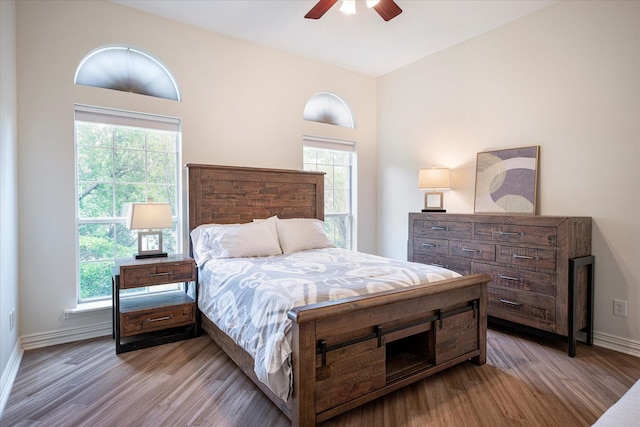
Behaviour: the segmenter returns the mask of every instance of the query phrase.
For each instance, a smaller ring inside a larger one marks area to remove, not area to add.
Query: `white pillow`
[[[294,219],[277,219],[277,230],[281,248],[284,254],[313,249],[330,248],[335,246],[329,239],[325,231],[324,222],[318,219],[308,218],[296,218]]]
[[[217,258],[258,257],[282,254],[277,233],[275,218],[271,218],[264,221],[241,224],[210,224],[196,228],[192,232],[194,258],[199,266],[210,259]]]

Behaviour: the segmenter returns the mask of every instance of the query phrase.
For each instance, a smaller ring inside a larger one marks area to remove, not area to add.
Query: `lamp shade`
[[[432,168],[428,169],[422,169],[419,173],[419,182],[418,187],[419,189],[436,190],[447,190],[451,188],[450,177],[450,172],[448,168]]]
[[[130,203],[127,220],[127,228],[132,230],[147,229],[172,228],[173,227],[170,204],[166,203]]]

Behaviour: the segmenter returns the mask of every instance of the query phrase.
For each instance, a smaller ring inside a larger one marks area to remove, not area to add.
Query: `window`
[[[344,100],[332,93],[328,92],[322,92],[316,94],[309,99],[305,106],[303,113],[304,120],[312,121],[334,125],[349,128],[355,128],[355,125],[352,112]]]
[[[135,93],[180,101],[181,97],[177,84],[171,73],[161,61],[149,53],[131,46],[113,45],[111,46],[103,46],[91,52],[85,56],[78,67],[74,81],[78,84]]]
[[[324,190],[325,202],[325,227],[330,238],[337,247],[353,249],[353,220],[352,191],[354,187],[353,178],[353,172],[355,160],[355,143],[348,141],[341,141],[318,138],[304,137],[304,170],[325,172],[325,186]]]
[[[126,228],[126,216],[129,202],[144,202],[151,198],[156,202],[167,202],[171,204],[174,228],[163,231],[164,248],[170,253],[181,252],[182,242],[177,230],[180,223],[180,123],[178,119],[76,105],[75,114],[76,191],[77,197],[76,209],[78,276],[78,296],[80,302],[111,298],[111,270],[117,258],[132,257],[137,251],[137,234]]]

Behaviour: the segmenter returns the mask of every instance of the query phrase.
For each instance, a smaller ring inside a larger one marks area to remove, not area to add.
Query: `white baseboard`
[[[0,417],[9,398],[12,387],[19,369],[22,358],[24,352],[21,345],[20,339],[19,337],[11,354],[6,367],[3,372],[0,378]]]
[[[47,332],[28,335],[21,337],[22,349],[28,350],[55,345],[110,335],[112,334],[112,322],[106,323],[51,331]]]
[[[600,332],[594,331],[594,345],[638,357],[640,357],[640,342]]]

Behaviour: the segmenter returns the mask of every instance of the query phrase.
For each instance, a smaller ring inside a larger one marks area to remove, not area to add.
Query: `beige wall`
[[[16,70],[15,45],[15,4],[11,1],[0,1],[0,166],[0,333],[0,413],[2,412],[3,402],[8,396],[8,390],[3,389],[11,374],[12,356],[17,347],[19,324],[10,330],[9,319],[11,311],[18,308],[18,247],[17,230],[18,226],[17,201],[18,196],[17,165]]]
[[[102,1],[18,1],[17,6],[19,164],[21,229],[20,273],[21,335],[28,341],[63,335],[65,330],[82,331],[96,325],[106,325],[110,322],[109,312],[65,319],[62,312],[76,304],[76,268],[74,214],[74,154],[73,105],[79,103],[175,116],[182,119],[183,162],[301,169],[302,165],[302,133],[324,133],[329,126],[303,126],[302,114],[306,101],[316,92],[329,91],[342,96],[352,108],[359,127],[341,136],[357,140],[360,165],[359,183],[367,194],[375,194],[376,147],[376,83],[375,79],[157,17],[114,3]],[[127,44],[146,50],[161,59],[176,76],[184,101],[178,102],[127,93],[73,85],[73,77],[80,60],[91,50],[106,44]],[[364,214],[359,217],[360,250],[371,252],[375,251],[375,196],[357,201]]]
[[[378,87],[379,125],[379,196],[379,238],[381,254],[398,258],[406,256],[407,212],[419,211],[423,204],[423,194],[417,190],[418,169],[435,165],[451,167],[454,190],[444,193],[447,212],[462,213],[473,212],[476,152],[520,146],[540,145],[540,156],[538,213],[550,215],[581,215],[593,217],[593,253],[596,257],[595,328],[599,339],[615,342],[617,337],[634,341],[636,352],[640,350],[640,214],[640,2],[572,2],[563,2],[415,63],[381,78]],[[628,300],[628,318],[612,316],[613,298]]]

